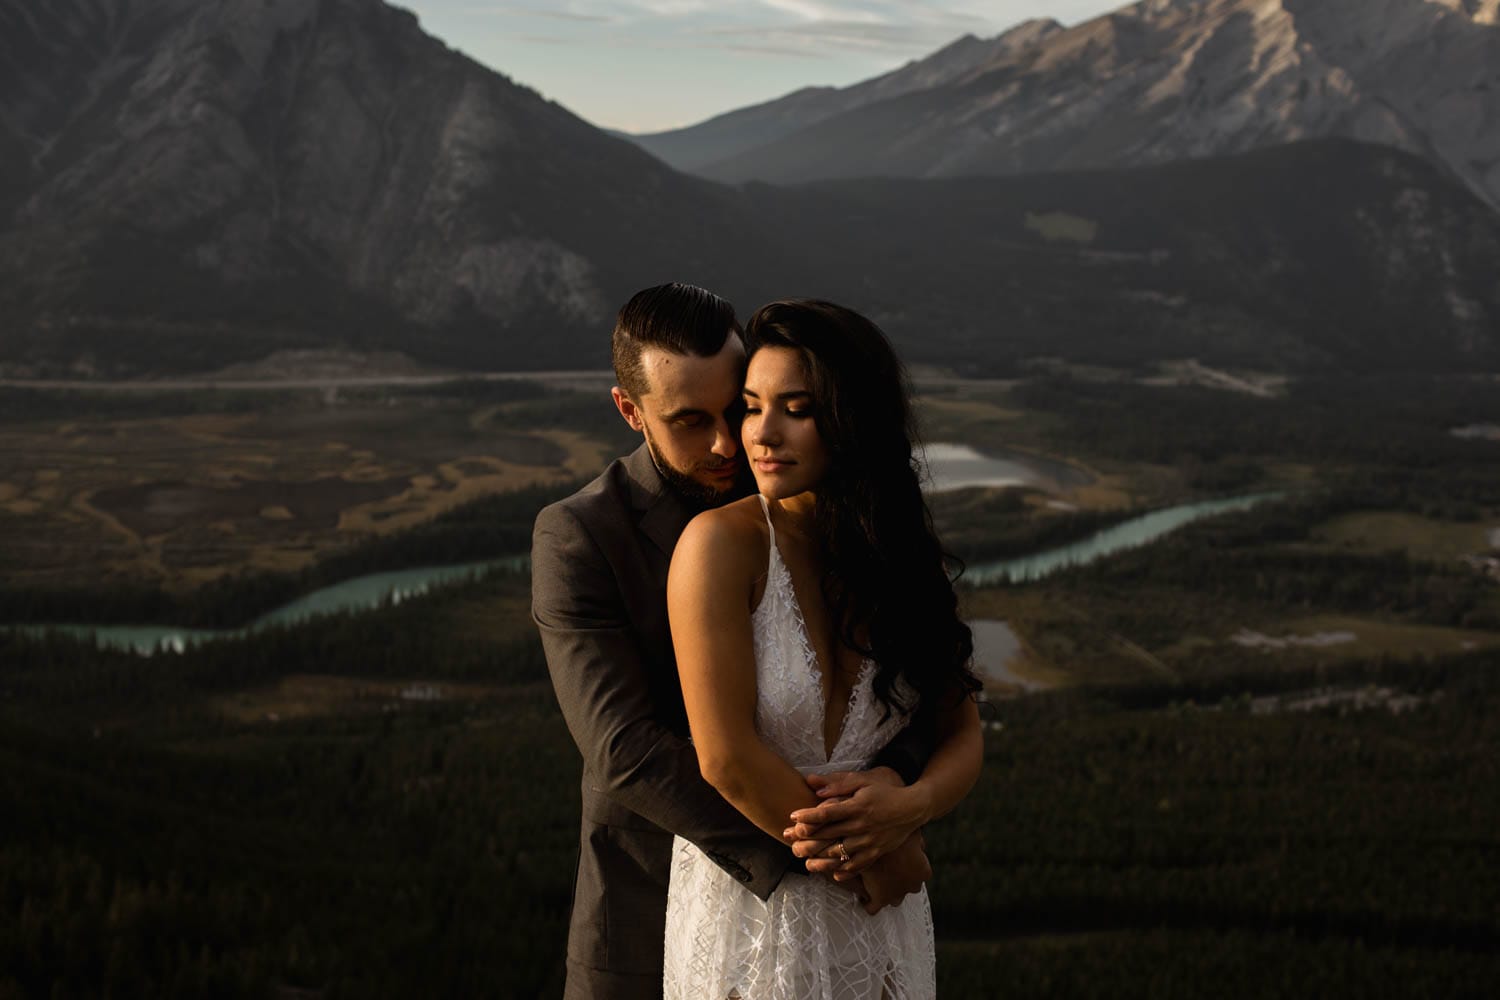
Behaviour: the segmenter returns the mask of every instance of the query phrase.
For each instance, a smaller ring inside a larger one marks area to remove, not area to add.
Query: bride
[[[691,732],[705,779],[770,837],[808,836],[790,814],[830,801],[811,790],[807,776],[860,770],[906,724],[936,726],[937,747],[917,783],[877,791],[882,825],[844,818],[809,867],[836,867],[833,877],[790,874],[764,903],[684,839],[675,842],[665,941],[664,996],[750,1000],[896,1000],[935,996],[935,957],[931,912],[925,888],[903,902],[884,863],[915,829],[955,806],[977,779],[982,756],[969,630],[958,617],[956,600],[920,489],[913,457],[909,395],[899,361],[879,328],[857,313],[826,302],[798,300],[765,305],[748,322],[742,439],[760,494],[699,515],[684,531],[673,556],[668,587],[670,622]],[[832,782],[849,792],[846,776]]]

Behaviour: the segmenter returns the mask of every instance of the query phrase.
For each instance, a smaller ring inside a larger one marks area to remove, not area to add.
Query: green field
[[[0,571],[8,583],[62,588],[76,582],[84,564],[95,578],[123,586],[153,585],[178,594],[236,575],[300,572],[325,557],[419,525],[476,499],[514,490],[573,482],[594,475],[618,448],[607,403],[548,393],[526,383],[458,383],[417,391],[407,389],[167,394],[142,398],[0,390]]]

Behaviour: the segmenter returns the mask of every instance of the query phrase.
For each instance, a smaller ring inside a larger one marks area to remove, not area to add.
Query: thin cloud
[[[903,58],[920,56],[964,34],[994,35],[1010,25],[952,7],[908,2],[845,3],[838,0],[758,0],[726,4],[719,10],[738,14],[682,27],[707,44],[738,51],[760,51],[788,55],[837,52]]]
[[[811,60],[815,60],[819,58],[820,53],[806,48],[796,48],[771,44],[729,43],[718,47],[726,51],[765,55],[786,56]]]
[[[818,2],[814,0],[760,0],[763,6],[779,11],[792,14],[807,21],[816,22],[841,21],[849,23],[888,24],[887,17],[879,13],[846,4],[841,5]]]
[[[615,49],[672,49],[698,48],[799,57],[844,55],[902,60],[919,57],[965,34],[994,36],[1021,19],[1024,5],[1013,0],[809,0],[569,0],[547,9],[525,2],[467,3],[463,10],[516,19],[548,19],[558,26],[555,31],[512,34],[511,39],[553,45],[572,43]]]
[[[619,18],[616,14],[565,9],[554,9],[535,7],[518,4],[499,3],[501,4],[472,4],[457,8],[460,13],[499,16],[517,16],[586,23],[611,23],[618,22]]]
[[[556,11],[536,9],[517,8],[515,12],[537,17],[577,22],[600,23],[613,23],[619,21],[616,16],[601,14],[577,13],[565,11]]]
[[[639,10],[649,14],[665,17],[677,17],[711,12],[715,13],[736,8],[744,5],[739,3],[709,3],[702,0],[637,0],[634,6]]]
[[[831,49],[897,55],[925,52],[952,40],[970,29],[951,25],[927,25],[919,26],[852,22],[827,21],[793,26],[754,25],[703,29],[696,33],[708,44],[736,50],[753,50],[797,55],[823,53]],[[755,42],[747,49],[746,38],[754,38]]]
[[[860,25],[908,30],[997,33],[1024,16],[1013,0],[992,0],[993,10],[976,11],[974,3],[935,3],[906,0],[573,0],[557,9],[514,3],[467,5],[466,10],[548,17],[581,22],[624,23],[639,26],[701,28],[707,25],[744,25],[758,28],[787,28],[829,24]]]
[[[996,17],[976,14],[955,6],[892,0],[852,3],[827,0],[759,0],[753,6],[795,15],[808,22],[886,26],[907,30],[924,27],[939,28],[980,25],[999,31],[1008,25],[996,23]]]

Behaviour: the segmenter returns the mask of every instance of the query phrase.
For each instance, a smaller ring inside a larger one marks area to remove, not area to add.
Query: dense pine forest
[[[0,791],[8,821],[0,868],[0,996],[262,996],[291,987],[324,996],[556,995],[576,837],[578,764],[531,643],[496,644],[481,657],[439,634],[413,639],[406,619],[389,625],[323,622],[292,634],[148,661],[64,644],[6,641]],[[930,829],[944,996],[1024,995],[1261,996],[1300,987],[1341,996],[1476,995],[1500,973],[1499,799],[1487,792],[1500,782],[1500,653],[1413,664],[1359,663],[1340,668],[1035,695],[991,705],[984,780],[960,811]],[[346,702],[305,717],[231,714],[221,694],[303,673],[344,675],[356,683]],[[1409,710],[1256,714],[1251,698],[1313,685],[1380,686],[1413,696]],[[483,690],[429,704],[378,691],[377,678],[409,669],[422,646],[427,677],[487,680]],[[503,580],[399,610],[439,620],[516,585]]]

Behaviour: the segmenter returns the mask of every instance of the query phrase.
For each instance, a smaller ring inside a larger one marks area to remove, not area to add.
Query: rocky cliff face
[[[1002,56],[956,81],[843,114],[702,171],[718,179],[788,181],[859,175],[954,176],[1125,166],[1228,153],[1314,137],[1341,136],[1389,144],[1433,159],[1494,205],[1500,205],[1500,31],[1495,0],[1145,0]]]
[[[721,194],[598,132],[560,107],[449,50],[421,32],[414,15],[372,0],[60,0],[0,0],[6,78],[0,92],[5,194],[0,264],[11,314],[32,317],[28,329],[7,331],[10,342],[115,324],[124,316],[164,337],[209,318],[312,337],[329,328],[468,330],[483,338],[526,329],[598,329],[628,289],[621,267],[677,273],[684,263],[713,257],[715,235],[689,223],[696,213],[727,217]],[[706,283],[724,275],[705,264]]]
[[[1430,1],[1468,15],[1477,23],[1488,24],[1500,24],[1500,0],[1432,0]]]

